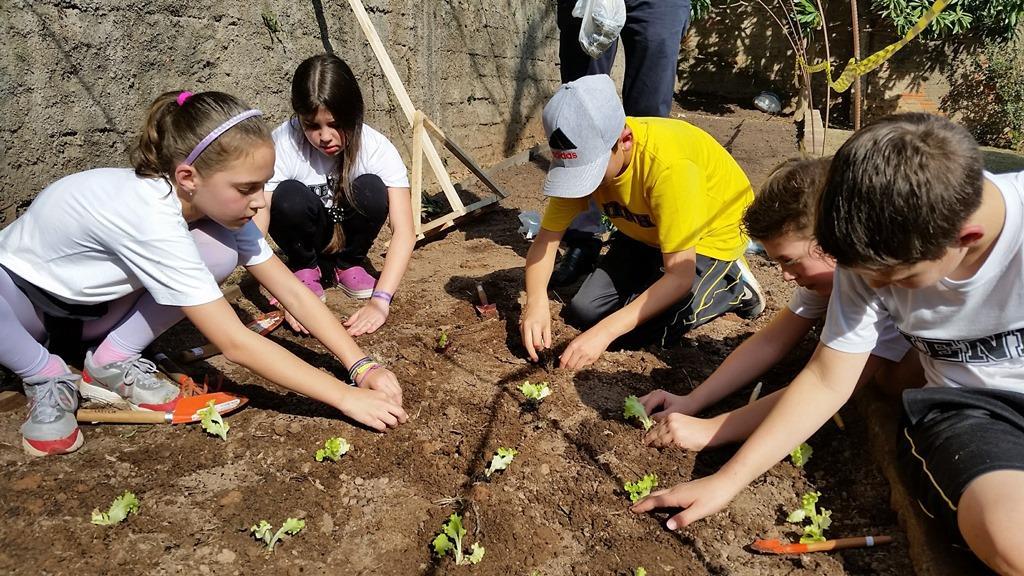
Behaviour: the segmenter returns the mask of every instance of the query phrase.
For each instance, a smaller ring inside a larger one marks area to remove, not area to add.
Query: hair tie
[[[192,165],[201,153],[215,140],[225,132],[237,124],[247,119],[254,117],[262,116],[262,112],[256,109],[252,109],[241,113],[229,119],[216,128],[201,141],[194,148],[183,163],[187,165]]]
[[[177,103],[179,107],[183,106],[185,102],[187,102],[190,97],[193,96],[193,92],[185,90],[179,93],[177,97]]]

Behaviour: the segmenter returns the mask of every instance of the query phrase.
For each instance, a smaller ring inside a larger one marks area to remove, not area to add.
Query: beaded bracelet
[[[371,297],[372,298],[376,298],[384,301],[389,304],[390,304],[393,298],[393,294],[385,291],[373,291]]]

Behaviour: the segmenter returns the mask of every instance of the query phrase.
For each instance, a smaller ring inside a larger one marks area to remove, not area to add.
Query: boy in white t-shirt
[[[292,83],[291,102],[295,116],[272,131],[276,156],[273,178],[266,184],[268,208],[256,217],[257,226],[270,234],[285,255],[290,270],[317,296],[324,299],[324,285],[337,284],[350,298],[367,299],[367,303],[344,323],[352,337],[376,331],[387,319],[392,298],[408,266],[415,241],[409,184],[406,168],[396,148],[385,136],[363,123],[364,104],[357,81],[345,62],[333,54],[321,54],[304,60],[296,70]],[[369,274],[363,266],[369,251],[385,222],[391,220],[392,236],[379,281]],[[305,332],[304,327],[288,313],[287,320],[294,329]]]
[[[929,387],[903,392],[902,456],[917,487],[921,508],[952,532],[958,532],[976,555],[999,573],[1024,573],[1024,536],[1018,521],[1024,514],[1024,172],[996,176],[983,171],[979,148],[966,130],[944,118],[923,113],[890,116],[858,132],[837,151],[821,199],[815,229],[817,242],[839,264],[826,323],[817,351],[762,424],[729,462],[713,475],[657,492],[633,507],[639,513],[658,507],[686,508],[667,522],[671,530],[723,509],[739,491],[817,429],[849,396],[886,320],[891,319],[918,350]]]
[[[778,312],[769,324],[745,341],[699,386],[686,394],[677,395],[658,389],[640,398],[647,411],[658,423],[645,435],[645,443],[658,447],[673,445],[696,451],[746,439],[761,422],[781,395],[779,391],[732,411],[710,418],[700,418],[696,415],[751,382],[787,356],[825,315],[832,290],[835,262],[821,251],[813,239],[814,214],[820,190],[826,178],[831,158],[787,160],[771,173],[744,214],[743,226],[749,237],[761,243],[767,255],[779,265],[784,279],[798,284],[787,306]],[[924,384],[917,354],[888,318],[860,377],[861,385],[873,377],[885,388],[900,389]]]

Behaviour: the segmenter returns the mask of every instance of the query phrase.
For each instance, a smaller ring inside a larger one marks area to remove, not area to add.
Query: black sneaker
[[[566,250],[554,269],[548,284],[550,288],[570,286],[582,277],[590,273],[595,269],[600,252],[601,244],[599,240],[567,243]]]
[[[738,316],[744,319],[751,320],[757,318],[764,310],[766,306],[766,301],[763,293],[761,287],[746,263],[741,259],[735,263],[740,267],[740,278],[743,285],[743,292],[738,303],[733,311]]]

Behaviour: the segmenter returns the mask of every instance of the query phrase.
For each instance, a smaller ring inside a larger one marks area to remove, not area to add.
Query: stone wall
[[[44,185],[64,175],[91,167],[127,165],[127,151],[152,97],[171,89],[224,90],[264,110],[275,124],[289,116],[288,97],[291,74],[301,59],[330,47],[350,64],[360,81],[367,107],[367,122],[389,136],[407,157],[412,142],[405,120],[346,0],[263,0],[259,2],[222,2],[214,0],[153,0],[129,3],[118,0],[8,0],[0,3],[0,29],[5,46],[0,56],[0,214],[11,205],[25,205]],[[413,101],[485,167],[542,139],[539,110],[558,85],[557,34],[552,0],[450,0],[443,2],[408,0],[366,0],[366,7]],[[446,157],[456,177],[466,173],[455,159]]]

